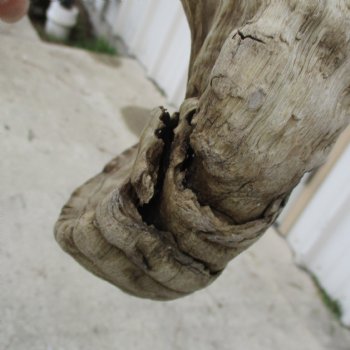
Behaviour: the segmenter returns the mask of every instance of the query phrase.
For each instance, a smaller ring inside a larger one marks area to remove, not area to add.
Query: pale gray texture
[[[83,269],[58,247],[52,236],[52,227],[62,203],[74,188],[90,174],[96,173],[115,152],[120,152],[134,142],[135,138],[122,121],[120,110],[130,103],[145,109],[164,101],[144,76],[136,62],[122,59],[117,69],[95,62],[88,53],[10,38],[0,34],[0,84],[2,88],[0,94],[0,156],[0,209],[1,231],[0,262],[0,350],[111,350],[122,349],[145,350],[183,349],[316,350],[349,350],[350,333],[339,326],[321,303],[310,279],[293,265],[291,255],[284,241],[272,231],[245,253],[231,263],[221,278],[208,288],[180,300],[162,303],[130,297],[111,285],[95,277]],[[62,76],[62,72],[69,72],[69,77]],[[94,103],[89,102],[94,95]]]

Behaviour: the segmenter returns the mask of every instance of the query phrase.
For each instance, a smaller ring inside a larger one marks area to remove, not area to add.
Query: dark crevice
[[[179,166],[180,171],[186,172],[183,180],[182,185],[186,188],[190,189],[196,196],[198,203],[202,206],[209,206],[214,214],[222,220],[229,224],[235,225],[236,224],[235,220],[228,215],[224,213],[219,211],[218,209],[214,209],[209,203],[202,203],[199,199],[198,193],[192,188],[190,181],[190,174],[189,170],[195,158],[195,153],[188,140],[188,142],[185,159]],[[189,125],[192,125],[192,120],[195,114],[198,113],[198,108],[187,115],[186,119]]]
[[[186,119],[189,125],[193,125],[191,124],[192,122],[192,120],[197,111],[198,110],[194,110],[190,112],[186,117]]]
[[[139,252],[142,257],[142,267],[146,270],[151,270],[151,267],[147,258],[140,250],[138,250],[138,254]]]
[[[179,166],[180,171],[185,171],[190,167],[195,155],[194,156],[194,152],[191,146],[189,145],[188,145],[186,153],[186,156],[184,160]],[[186,176],[185,177],[186,179]],[[184,180],[185,182],[185,179]]]
[[[158,176],[154,194],[151,200],[147,203],[143,205],[139,205],[137,209],[146,225],[154,226],[159,232],[166,231],[166,228],[161,221],[159,213],[160,213],[161,197],[166,173],[170,163],[171,150],[174,139],[174,130],[177,126],[179,122],[179,113],[175,113],[172,118],[165,110],[161,118],[165,126],[162,128],[155,130],[155,134],[158,138],[162,139],[164,143],[164,147],[160,158]],[[174,259],[184,266],[188,265],[192,269],[202,273],[201,269],[199,269],[192,263],[196,263],[202,266],[207,273],[214,277],[218,276],[223,270],[216,271],[210,269],[207,262],[194,257],[181,249],[176,235],[171,234],[174,243],[179,254],[174,253]],[[192,162],[194,155],[193,149],[188,145],[186,158],[179,166],[181,171],[186,171]],[[147,259],[144,255],[142,262],[145,269],[151,269],[151,268]],[[196,111],[192,111],[186,118],[189,126]],[[137,202],[137,197],[135,191],[131,187],[131,195],[135,196],[133,200]]]
[[[195,157],[195,154],[193,149],[190,144],[190,140],[188,139],[186,154],[184,161],[180,164],[179,168],[181,172],[186,172],[182,183],[185,188],[188,188],[192,190],[190,187],[188,179],[189,172],[187,171],[190,167]],[[193,111],[189,113],[186,117],[186,119],[189,125],[192,126],[192,120],[197,111],[198,110],[193,110]]]
[[[240,31],[237,32],[237,33],[240,37],[242,40],[249,39],[250,39],[257,42],[265,44],[266,43],[262,40],[258,38],[251,35],[245,35]]]
[[[160,200],[164,182],[166,173],[170,162],[171,146],[174,139],[174,130],[178,124],[179,120],[179,114],[175,113],[171,118],[169,113],[164,110],[164,112],[161,118],[165,126],[155,131],[155,135],[159,138],[164,141],[164,147],[160,158],[157,182],[154,190],[154,194],[151,200],[147,203],[143,205],[138,207],[138,211],[142,217],[143,221],[149,225],[154,225],[157,229],[161,230],[162,229],[160,220],[159,216],[159,212]]]

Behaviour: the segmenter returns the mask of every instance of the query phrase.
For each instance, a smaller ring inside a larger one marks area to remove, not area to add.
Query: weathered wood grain
[[[143,133],[138,146],[128,150],[110,162],[101,173],[75,191],[63,210],[55,228],[56,239],[65,250],[90,271],[134,295],[153,299],[166,300],[181,297],[206,286],[216,279],[228,262],[256,241],[275,220],[304,173],[318,167],[325,159],[336,139],[349,122],[350,50],[349,40],[350,2],[343,0],[326,1],[266,0],[248,1],[230,0],[182,0],[192,33],[192,49],[187,94],[179,112],[171,116],[161,107],[153,111],[153,118]]]

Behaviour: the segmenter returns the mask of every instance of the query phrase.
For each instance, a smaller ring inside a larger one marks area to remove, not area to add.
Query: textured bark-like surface
[[[268,1],[210,0],[195,1],[182,0],[192,33],[192,49],[187,94],[179,112],[171,116],[162,108],[153,110],[153,119],[143,133],[139,145],[128,150],[110,162],[101,173],[75,191],[63,210],[55,228],[56,238],[63,248],[89,270],[127,292],[142,297],[165,300],[181,297],[210,284],[233,258],[257,240],[274,221],[286,202],[290,193],[304,173],[318,166],[322,163],[339,134],[349,122],[350,50],[349,39],[350,3],[344,0],[320,1],[272,0]]]

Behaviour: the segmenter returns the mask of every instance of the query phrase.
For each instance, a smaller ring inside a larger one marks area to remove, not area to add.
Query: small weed
[[[106,39],[97,37],[94,35],[88,15],[82,5],[80,5],[80,14],[76,25],[72,32],[67,44],[71,46],[87,50],[92,52],[113,55],[117,53],[115,48],[109,44],[109,43]]]
[[[115,55],[116,53],[116,49],[109,44],[105,39],[101,38],[94,38],[92,39],[85,40],[74,42],[73,41],[72,46],[90,51],[98,53],[108,54],[111,55]]]
[[[112,55],[116,55],[117,53],[116,49],[109,44],[105,39],[101,38],[90,37],[82,39],[83,38],[75,39],[77,40],[68,39],[64,41],[58,39],[45,33],[42,27],[36,27],[37,30],[42,40],[52,43],[66,45],[86,50],[97,53]]]
[[[321,299],[324,304],[331,312],[337,319],[340,319],[342,315],[342,309],[340,304],[338,300],[334,300],[325,290],[321,285],[319,281],[316,276],[312,275],[312,278],[318,290]]]

